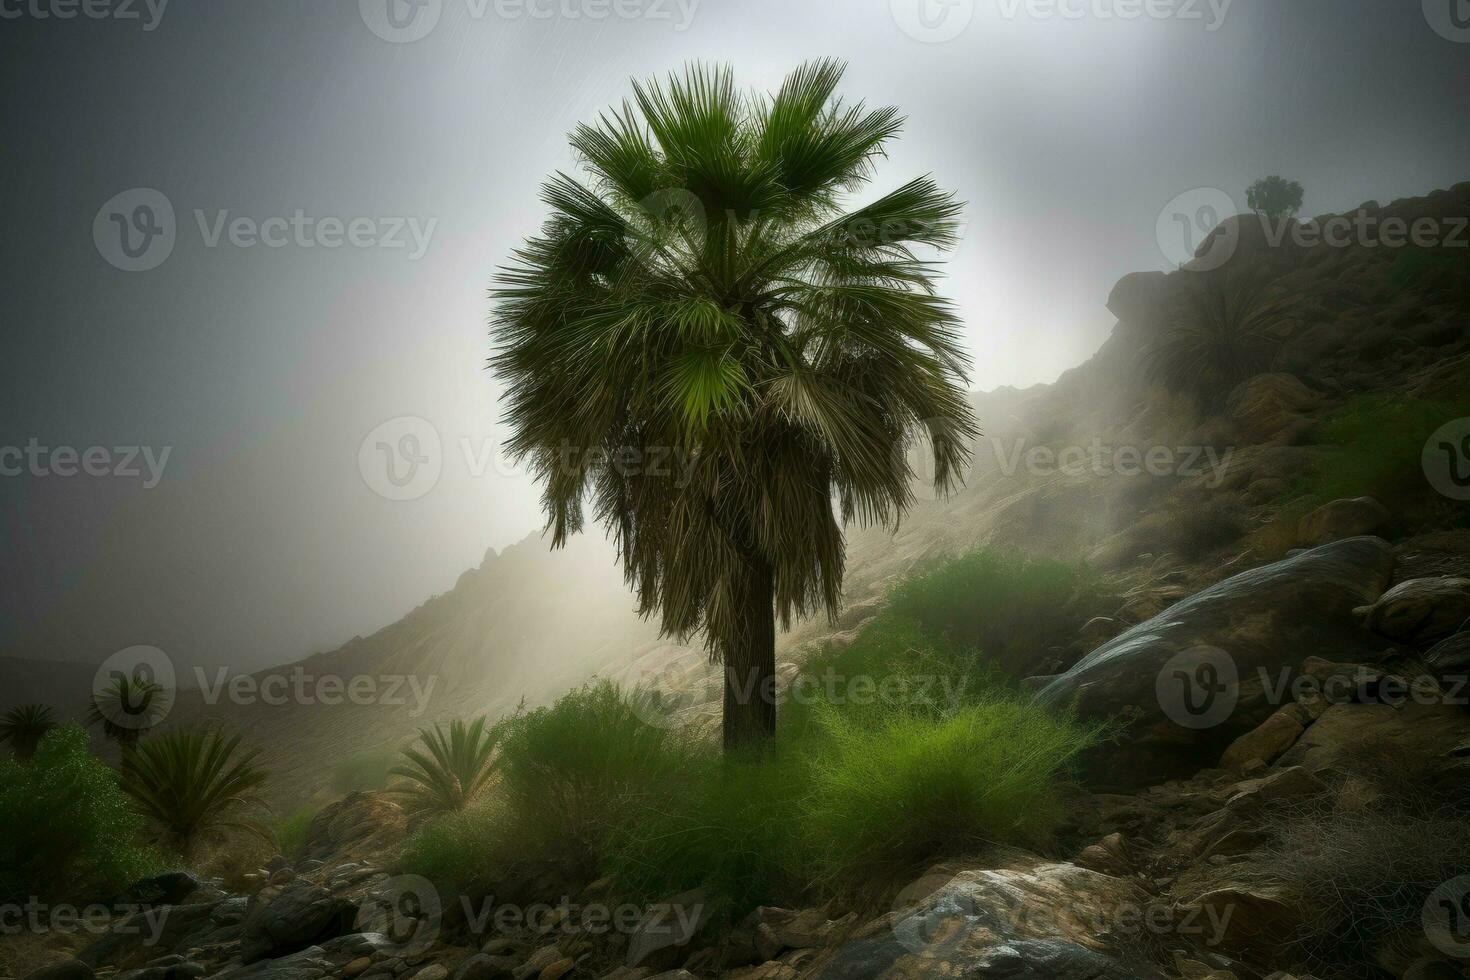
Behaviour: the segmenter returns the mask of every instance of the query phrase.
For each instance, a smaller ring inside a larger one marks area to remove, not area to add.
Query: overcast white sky
[[[1070,18],[1015,0],[685,0],[536,0],[548,18],[490,0],[426,0],[434,28],[410,44],[381,39],[388,0],[259,0],[232,4],[171,0],[156,22],[41,18],[51,0],[28,0],[0,22],[5,140],[0,446],[170,448],[162,480],[28,474],[0,479],[5,508],[0,651],[95,660],[128,643],[158,644],[187,659],[255,664],[285,660],[386,624],[482,558],[540,526],[536,490],[521,478],[496,474],[497,387],[486,371],[486,289],[494,268],[542,218],[536,188],[550,171],[572,167],[565,134],[629,92],[629,77],[665,72],[695,58],[731,62],[746,85],[770,89],[802,59],[833,55],[849,61],[845,95],[902,108],[909,123],[874,185],[881,190],[928,172],[969,202],[967,235],[951,260],[947,289],[965,316],[977,388],[1045,382],[1090,356],[1113,326],[1103,301],[1125,272],[1170,267],[1154,229],[1164,205],[1191,188],[1220,188],[1241,202],[1250,179],[1279,171],[1305,184],[1309,214],[1424,192],[1470,178],[1470,45],[1437,33],[1417,0],[1189,0],[1183,17],[1120,19],[1130,4],[1074,0]],[[378,424],[404,415],[426,419],[442,442],[438,484],[412,501],[385,500],[360,473],[359,447]],[[174,250],[152,271],[120,272],[100,255],[92,230],[103,202],[137,187],[158,190],[176,212]],[[397,218],[427,234],[426,248],[239,247],[209,236],[239,217],[258,224],[300,211],[309,220],[371,218],[384,236]]]

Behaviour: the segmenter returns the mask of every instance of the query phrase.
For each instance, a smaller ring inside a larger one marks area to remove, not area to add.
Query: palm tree
[[[903,122],[896,110],[846,103],[834,95],[844,66],[822,60],[801,66],[772,95],[738,93],[730,69],[693,66],[664,82],[634,83],[633,101],[576,130],[570,140],[589,172],[586,183],[559,172],[543,188],[551,216],[540,235],[529,239],[497,278],[493,331],[499,346],[492,363],[507,385],[511,456],[528,459],[545,486],[543,500],[554,547],[584,527],[583,495],[618,542],[621,562],[646,617],[659,612],[664,633],[681,638],[700,632],[712,657],[725,663],[724,740],[727,748],[775,733],[774,648],[776,621],[839,607],[844,558],[844,521],[891,525],[913,500],[909,451],[922,436],[941,491],[955,484],[975,434],[956,316],[934,289],[935,263],[920,256],[954,245],[962,206],[926,176],[850,211],[843,198],[863,186]]]
[[[1273,273],[1268,262],[1256,263],[1212,271],[1181,273],[1183,288],[1172,317],[1142,349],[1142,363],[1147,376],[1172,391],[1191,395],[1206,410],[1218,410],[1235,385],[1268,369],[1281,340],[1275,331],[1285,315],[1269,293]]]
[[[273,836],[263,824],[243,814],[251,806],[264,806],[252,792],[266,779],[266,771],[256,764],[257,750],[239,751],[240,736],[226,736],[214,730],[177,730],[144,740],[125,748],[120,765],[120,784],[141,812],[162,828],[168,845],[188,859],[202,838],[230,830],[244,831],[273,843]]]
[[[432,729],[421,729],[418,738],[423,744],[426,752],[410,746],[402,750],[410,764],[392,768],[391,773],[409,779],[409,785],[397,791],[406,798],[407,808],[412,813],[441,813],[462,809],[477,797],[495,771],[499,759],[492,759],[499,741],[499,731],[489,726],[483,716],[467,724],[461,720],[451,721],[447,734],[439,724]]]
[[[87,715],[87,724],[101,727],[105,736],[116,742],[125,749],[137,744],[143,735],[166,717],[171,707],[172,691],[140,672],[130,674],[117,674],[106,688],[93,693]]]
[[[0,722],[0,743],[9,742],[17,759],[21,761],[29,760],[34,754],[42,738],[57,725],[51,707],[32,703],[12,708]]]

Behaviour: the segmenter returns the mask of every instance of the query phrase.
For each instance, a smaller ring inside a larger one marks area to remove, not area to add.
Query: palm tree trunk
[[[775,673],[775,618],[773,600],[773,576],[768,564],[757,557],[748,566],[749,572],[740,588],[744,622],[739,637],[726,645],[724,658],[725,676],[723,719],[723,743],[725,751],[758,744],[774,737],[776,729]]]

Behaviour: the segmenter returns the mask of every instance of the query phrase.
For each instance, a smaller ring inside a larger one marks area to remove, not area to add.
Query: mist
[[[1308,188],[1303,214],[1345,211],[1370,198],[1386,202],[1463,180],[1470,157],[1470,49],[1440,36],[1414,4],[1332,0],[1195,4],[1199,18],[1099,17],[1108,4],[1066,7],[1083,16],[1037,15],[1031,5],[980,3],[955,37],[931,41],[885,3],[694,2],[656,6],[662,16],[549,17],[447,0],[432,31],[408,44],[383,39],[355,2],[172,3],[138,7],[139,19],[17,16],[0,24],[5,146],[0,444],[40,454],[0,481],[5,541],[0,583],[0,653],[93,663],[127,644],[159,645],[183,662],[257,668],[328,649],[394,621],[498,550],[540,531],[539,489],[503,457],[497,381],[486,369],[488,290],[495,270],[544,218],[537,187],[551,172],[575,169],[565,134],[629,94],[629,80],[668,72],[693,59],[733,63],[743,84],[770,89],[797,63],[821,54],[846,60],[845,96],[901,108],[908,124],[872,185],[879,191],[926,172],[967,202],[965,235],[948,262],[945,287],[964,319],[975,391],[1049,383],[1096,352],[1115,324],[1102,301],[1125,272],[1174,269],[1181,257],[1159,239],[1158,220],[1172,200],[1203,187],[1223,190],[1243,212],[1245,186],[1263,173],[1290,173]],[[176,215],[176,242],[158,267],[128,272],[99,251],[93,229],[106,203],[139,187],[160,192]],[[597,564],[599,588],[622,590],[610,547],[600,542],[569,560]],[[97,464],[92,476],[58,446]]]

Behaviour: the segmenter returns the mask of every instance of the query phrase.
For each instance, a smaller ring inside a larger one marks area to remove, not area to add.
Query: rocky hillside
[[[1235,242],[1216,277],[1266,265],[1264,299],[1273,339],[1269,364],[1208,409],[1152,380],[1144,368],[1145,352],[1179,315],[1198,270],[1127,275],[1106,301],[1119,323],[1096,356],[1050,385],[979,393],[974,402],[984,430],[964,489],[945,500],[921,498],[896,533],[854,527],[849,542],[846,612],[836,625],[823,619],[801,624],[781,641],[781,657],[793,664],[806,644],[849,635],[878,605],[886,588],[929,558],[987,547],[1095,563],[1114,578],[1121,602],[1097,638],[1104,639],[1233,572],[1280,556],[1299,543],[1291,491],[1300,478],[1335,458],[1315,430],[1357,398],[1375,393],[1411,401],[1464,400],[1470,383],[1470,250],[1391,248],[1369,242],[1297,247],[1290,232],[1277,247],[1255,217],[1242,215],[1200,246],[1200,255],[1217,259],[1221,235]],[[283,669],[345,678],[404,678],[399,695],[413,705],[415,689],[431,692],[412,719],[400,706],[240,705],[185,696],[171,722],[224,717],[262,743],[279,774],[271,794],[281,808],[324,796],[319,762],[398,743],[420,725],[447,717],[508,711],[523,698],[540,704],[596,672],[626,683],[698,692],[714,689],[703,651],[660,640],[652,625],[639,620],[601,541],[575,540],[568,551],[554,553],[537,534],[463,575],[457,585],[384,630]],[[1432,219],[1445,229],[1470,211],[1470,183],[1424,197],[1365,208],[1360,224],[1380,229],[1388,219]],[[1433,514],[1412,516],[1422,528],[1455,526],[1457,506],[1409,474]],[[691,704],[689,719],[714,719],[715,704]]]
[[[966,489],[949,499],[921,501],[897,533],[852,532],[846,612],[839,623],[805,622],[782,641],[787,678],[811,642],[848,643],[894,582],[927,559],[985,546],[1089,562],[1106,572],[1117,606],[1035,668],[1026,684],[1039,700],[1113,726],[1068,800],[1069,824],[1054,852],[992,851],[931,868],[874,907],[871,895],[804,909],[758,908],[729,928],[706,927],[697,890],[637,911],[627,928],[591,932],[571,927],[573,912],[606,899],[606,879],[546,902],[555,914],[536,925],[488,925],[460,897],[392,871],[410,822],[383,794],[352,794],[319,812],[299,850],[251,873],[235,892],[187,878],[153,882],[146,906],[171,909],[163,937],[147,945],[130,918],[37,977],[62,978],[287,980],[341,977],[423,980],[693,980],[895,980],[933,975],[1041,980],[1332,980],[1349,977],[1431,980],[1469,977],[1470,835],[1463,816],[1470,801],[1470,506],[1443,477],[1431,431],[1470,417],[1470,259],[1452,250],[1273,245],[1254,219],[1237,218],[1219,234],[1236,239],[1227,263],[1213,263],[1219,236],[1201,245],[1200,268],[1125,277],[1108,301],[1120,323],[1097,356],[1049,386],[977,396],[985,430]],[[330,797],[325,765],[438,717],[509,710],[518,699],[547,700],[594,672],[670,690],[706,691],[702,653],[662,642],[620,602],[588,603],[607,573],[529,541],[495,557],[393,627],[296,665],[313,674],[438,678],[416,719],[399,706],[206,706],[196,691],[183,699],[168,723],[224,716],[266,746],[287,798]],[[1259,368],[1211,398],[1149,370],[1150,358],[1198,291],[1201,275],[1250,280],[1252,313],[1268,340]],[[1470,186],[1364,211],[1364,218],[1448,221],[1470,212]],[[685,720],[713,718],[714,704],[693,698]]]

